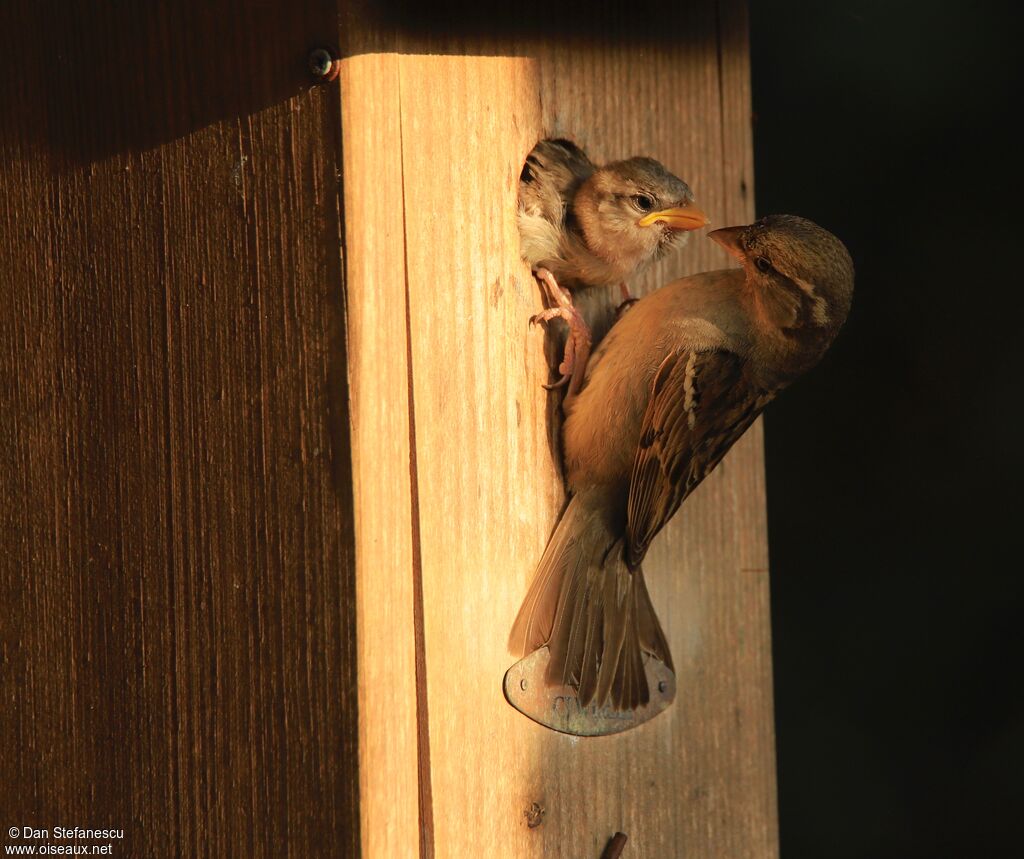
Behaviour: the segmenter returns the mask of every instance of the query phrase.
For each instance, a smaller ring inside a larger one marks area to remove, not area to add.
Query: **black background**
[[[1024,855],[1024,685],[1022,679],[1024,584],[1018,550],[1022,511],[1020,293],[1024,288],[1020,198],[1022,85],[1019,34],[1007,8],[964,2],[753,2],[751,11],[758,213],[790,212],[810,217],[845,239],[858,269],[852,318],[822,365],[770,407],[766,420],[782,857],[974,857]]]

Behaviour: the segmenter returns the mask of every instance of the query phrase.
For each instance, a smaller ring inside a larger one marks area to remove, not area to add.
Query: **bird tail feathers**
[[[654,611],[640,567],[630,570],[625,562],[623,538],[612,533],[599,509],[588,509],[584,499],[577,495],[571,500],[547,546],[530,589],[513,627],[509,647],[522,657],[547,644],[550,654],[546,680],[549,685],[566,685],[576,689],[580,705],[609,705],[618,710],[632,710],[649,702],[650,696],[644,664],[644,653],[654,656],[672,668],[668,645]]]

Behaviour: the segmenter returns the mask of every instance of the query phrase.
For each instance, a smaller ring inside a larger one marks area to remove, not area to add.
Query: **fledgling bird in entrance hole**
[[[574,686],[580,701],[630,711],[650,701],[644,664],[651,656],[672,667],[670,651],[645,587],[641,564],[653,538],[776,394],[819,361],[846,319],[853,292],[854,270],[847,248],[831,234],[806,219],[779,214],[749,226],[721,229],[708,234],[741,262],[742,268],[710,272],[677,280],[638,301],[613,327],[592,356],[581,391],[565,404],[564,457],[571,499],[549,543],[513,628],[510,647],[523,656],[546,644],[550,650],[547,683]]]
[[[570,395],[579,389],[590,350],[590,329],[572,302],[571,292],[590,287],[619,286],[628,300],[626,279],[684,242],[687,232],[707,225],[706,215],[694,205],[691,189],[656,160],[639,156],[597,168],[577,145],[565,139],[544,139],[537,144],[526,159],[519,182],[519,224],[523,259],[531,265],[545,292],[550,308],[532,318],[531,322],[562,318],[570,326],[561,368],[562,378],[551,388],[569,384]]]

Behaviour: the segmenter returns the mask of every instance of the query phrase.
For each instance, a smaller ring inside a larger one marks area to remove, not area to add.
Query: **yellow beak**
[[[705,213],[694,205],[689,204],[682,207],[672,208],[647,214],[637,222],[640,227],[647,227],[659,222],[664,223],[672,229],[689,231],[702,228],[710,223]]]

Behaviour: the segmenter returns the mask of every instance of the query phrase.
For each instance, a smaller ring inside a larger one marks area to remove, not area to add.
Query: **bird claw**
[[[537,324],[545,324],[555,318],[560,318],[565,320],[572,328],[572,322],[569,315],[561,308],[550,308],[533,315],[529,319],[529,323],[531,327]]]
[[[570,381],[572,377],[571,374],[564,374],[559,381],[552,383],[543,383],[542,387],[549,391],[556,390],[566,386]]]

